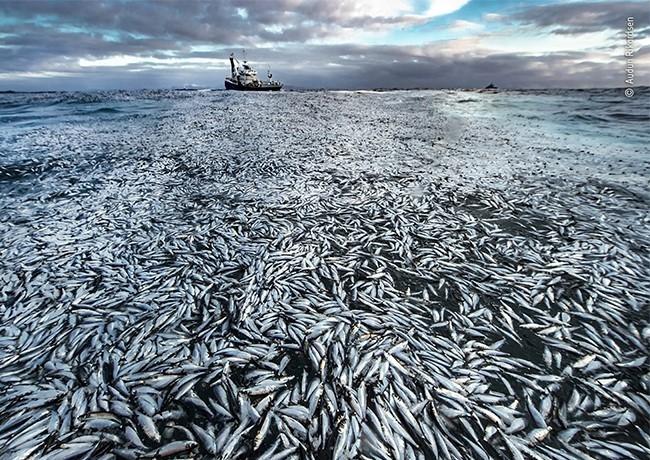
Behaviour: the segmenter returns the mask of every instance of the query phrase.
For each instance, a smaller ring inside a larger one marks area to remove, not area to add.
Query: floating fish
[[[444,128],[455,93],[420,92],[353,95],[289,92],[273,96],[149,92],[96,94],[101,104],[155,104],[156,112],[33,127],[0,143],[8,154],[43,151],[52,157],[0,165],[0,373],[0,459],[127,458],[309,459],[313,458],[448,459],[641,459],[650,457],[650,371],[647,358],[650,345],[650,233],[647,203],[622,186],[590,173],[585,159],[556,140],[548,149],[537,140],[504,147],[502,138],[515,130],[490,117],[472,118],[462,139],[453,141]],[[559,165],[543,170],[540,163],[557,159]],[[585,168],[569,173],[566,165],[578,162]]]

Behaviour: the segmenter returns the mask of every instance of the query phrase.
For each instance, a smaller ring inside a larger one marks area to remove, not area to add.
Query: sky
[[[633,38],[635,85],[650,85],[650,0],[636,1],[476,0],[5,0],[0,0],[0,90],[70,90],[199,87],[221,88],[229,69],[229,53],[243,54],[263,75],[270,66],[275,78],[294,88],[481,88],[492,82],[501,88],[606,87],[625,87],[627,59],[625,55],[627,19],[633,17]]]

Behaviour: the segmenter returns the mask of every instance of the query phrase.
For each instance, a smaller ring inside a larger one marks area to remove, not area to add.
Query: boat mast
[[[234,53],[231,53],[230,56],[231,72],[231,77],[234,78],[235,78],[235,73],[236,75],[235,68],[234,57]]]

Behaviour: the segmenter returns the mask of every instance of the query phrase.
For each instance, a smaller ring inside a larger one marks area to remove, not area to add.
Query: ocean
[[[647,458],[650,453],[650,213],[650,88],[638,88],[630,99],[620,89],[507,91],[290,91],[262,94],[221,91],[134,91],[0,94],[0,412],[0,458],[454,458]]]

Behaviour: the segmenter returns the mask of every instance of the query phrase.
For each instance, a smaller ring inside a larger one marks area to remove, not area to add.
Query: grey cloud
[[[638,59],[643,57],[644,58],[650,58],[650,45],[646,45],[646,46],[640,48],[636,51],[635,56]]]
[[[585,57],[580,53],[571,53],[540,56],[526,56],[512,53],[504,54],[492,54],[479,57],[446,56],[438,55],[427,57],[406,54],[404,49],[394,48],[380,50],[366,49],[362,51],[366,58],[328,72],[329,85],[325,82],[324,87],[333,86],[358,88],[369,87],[435,88],[466,87],[482,87],[492,82],[503,88],[587,87],[600,86],[619,86],[623,83],[618,72],[620,65],[616,63],[607,64],[588,62],[576,64],[576,60]],[[312,73],[311,77],[318,81],[318,73]]]
[[[8,34],[2,41],[4,46],[0,48],[0,72],[28,70],[36,70],[40,68],[48,67],[57,62],[64,63],[69,59],[77,60],[81,58],[99,58],[116,54],[142,54],[149,55],[162,51],[177,51],[189,48],[186,44],[173,40],[155,37],[149,38],[136,38],[129,36],[124,36],[118,41],[106,40],[101,33],[63,32],[59,30],[31,24],[21,26],[20,30],[17,34],[10,28],[0,26],[0,34]]]
[[[70,25],[95,31],[116,34],[121,37],[130,35],[162,38],[170,40],[187,40],[217,43],[249,42],[248,35],[237,31],[252,30],[246,27],[245,19],[236,14],[236,9],[228,2],[207,2],[195,0],[173,1],[157,1],[153,0],[133,1],[96,1],[64,0],[56,2],[36,0],[21,2],[0,2],[0,11],[4,16],[17,18],[33,24],[43,24],[56,31]],[[253,28],[254,34],[258,28]]]
[[[436,53],[435,46],[425,49],[420,47],[340,45],[313,45],[283,48],[250,50],[249,56],[262,70],[267,62],[273,64],[274,75],[284,81],[289,87],[308,88],[421,88],[482,87],[492,82],[503,88],[525,88],[619,86],[623,84],[623,62],[589,62],[586,54],[579,52],[563,53],[541,56],[529,56],[512,53],[475,56],[453,56]],[[71,67],[69,76],[48,79],[48,89],[173,87],[191,84],[221,88],[226,70],[226,59],[222,68],[181,69],[170,66],[163,69],[153,69],[137,63],[129,67],[133,72],[109,68],[84,68],[82,73]],[[39,89],[37,80],[29,81],[0,81],[0,89]],[[181,52],[177,55],[188,58],[214,57],[210,52]],[[639,77],[650,74],[648,65],[639,62]],[[219,53],[225,57],[231,49],[225,48]]]
[[[402,23],[414,20],[413,17],[376,17],[352,15],[351,4],[332,0],[308,0],[298,3],[292,0],[224,0],[216,1],[194,0],[141,0],[135,1],[123,0],[107,1],[61,0],[56,2],[43,0],[0,2],[0,12],[6,16],[32,20],[38,15],[46,18],[52,27],[70,24],[114,32],[223,44],[250,44],[260,39],[276,42],[302,41],[331,34],[341,27],[352,28],[363,28]],[[246,9],[247,17],[238,14],[238,9]]]
[[[650,26],[634,30],[634,37],[637,41],[638,40],[650,37]]]
[[[325,37],[342,24],[371,26],[398,20],[394,18],[374,18],[355,16],[334,0],[296,2],[292,0],[265,1],[259,0],[185,1],[48,1],[4,2],[0,0],[0,15],[18,20],[20,25],[1,24],[0,34],[5,34],[0,52],[0,89],[45,89],[170,87],[193,83],[206,86],[222,87],[228,53],[248,47],[250,59],[264,69],[266,63],[272,63],[275,76],[293,87],[361,88],[374,87],[481,87],[493,81],[500,87],[559,87],[620,86],[622,63],[589,62],[584,53],[556,53],[543,56],[492,53],[478,48],[452,54],[443,52],[445,42],[415,47],[404,46],[322,45],[305,44],[310,38]],[[518,20],[540,26],[589,29],[597,22],[600,28],[613,26],[621,19],[602,15],[616,4],[626,16],[630,10],[621,6],[640,6],[636,1],[605,4],[589,2],[533,8],[521,12]],[[79,67],[79,58],[96,59],[123,54],[144,58],[223,58],[223,73],[217,64],[190,69],[148,62],[135,63],[121,68]],[[10,76],[27,72],[55,72],[60,76],[44,79]],[[215,51],[193,51],[195,45],[215,45]],[[643,62],[639,62],[638,79],[650,74]],[[255,48],[259,40],[277,44],[271,48]],[[649,13],[637,12],[639,25]],[[245,8],[249,15],[237,15],[237,8]],[[587,11],[598,11],[590,17]]]
[[[561,3],[527,8],[520,12],[513,15],[511,19],[535,26],[553,28],[554,33],[563,34],[577,34],[610,30],[622,31],[626,26],[628,17],[634,17],[635,22],[640,25],[650,24],[650,1],[629,1],[595,2],[581,2]]]

